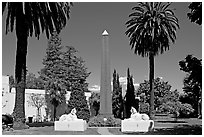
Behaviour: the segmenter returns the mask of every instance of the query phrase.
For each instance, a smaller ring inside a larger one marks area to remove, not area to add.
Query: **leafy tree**
[[[56,79],[52,80],[50,80],[47,82],[46,89],[47,92],[45,93],[47,94],[49,98],[48,97],[48,102],[50,102],[54,107],[54,118],[53,116],[54,120],[53,118],[54,122],[56,119],[56,108],[61,104],[66,101],[66,96],[65,98],[66,92],[66,90],[63,85],[61,81]]]
[[[33,106],[37,108],[37,121],[39,121],[39,120],[41,116],[40,117],[41,109],[42,107],[46,105],[45,96],[41,94],[36,94],[32,93],[29,97],[29,100],[27,101],[29,105]]]
[[[135,95],[134,90],[135,92],[134,88],[132,76],[130,76],[129,68],[128,67],[127,74],[127,89],[125,97],[125,111],[127,111],[123,113],[126,113],[126,117],[124,118],[130,118],[131,113],[130,111],[132,106],[138,110],[138,105],[136,104]]]
[[[17,39],[17,44],[15,72],[16,96],[15,102],[15,106],[13,111],[14,121],[14,128],[27,128],[24,123],[25,115],[25,105],[24,107],[25,99],[25,95],[26,75],[26,60],[28,41],[28,36],[32,37],[34,33],[34,35],[39,39],[40,34],[45,31],[47,38],[49,38],[49,34],[53,32],[54,28],[59,34],[60,30],[65,27],[67,22],[66,21],[69,17],[70,7],[70,3],[66,2],[10,2],[2,2],[2,13],[5,13],[7,10],[6,25],[6,34],[15,30]]]
[[[77,118],[86,120],[88,123],[90,116],[90,112],[87,102],[84,91],[88,90],[87,89],[86,85],[85,85],[82,80],[81,82],[79,79],[78,83],[75,83],[75,85],[72,89],[72,91],[70,95],[70,98],[68,102],[68,106],[69,110],[74,109],[72,108],[76,108],[77,112],[77,114],[76,112]]]
[[[113,77],[113,87],[112,100],[113,100],[112,102],[113,114],[115,118],[122,118],[122,115],[121,115],[123,108],[123,103],[122,92],[122,88],[119,81],[119,74],[115,72],[117,71],[115,70],[114,70]]]
[[[202,99],[202,62],[201,62],[202,60],[192,56],[193,55],[187,55],[187,57],[183,60],[179,62],[180,67],[180,71],[181,70],[187,73],[186,77],[184,79],[184,85],[183,90],[184,90],[183,103],[190,103],[195,110],[195,115],[198,115],[198,109],[199,103]],[[185,98],[187,99],[184,100],[184,98]]]
[[[178,20],[174,13],[169,7],[172,3],[150,2],[146,2],[144,3],[140,2],[137,6],[131,9],[135,11],[129,15],[130,19],[130,20],[126,22],[127,27],[127,31],[125,33],[130,39],[130,43],[131,49],[133,49],[135,54],[137,54],[143,57],[149,57],[149,61],[150,71],[149,76],[151,97],[150,100],[150,117],[153,118],[154,116],[154,89],[153,85],[154,77],[154,58],[156,55],[164,53],[164,51],[168,50],[170,45],[170,42],[175,42],[176,36],[176,31],[178,27],[179,29]]]
[[[179,100],[179,94],[177,90],[173,91],[171,91],[171,85],[166,82],[162,81],[161,78],[156,78],[154,81],[154,91],[155,95],[154,104],[154,108],[158,111],[159,111],[159,107],[164,103],[168,101],[174,102]],[[137,90],[136,94],[141,98],[141,102],[145,103],[149,103],[150,97],[149,89],[150,87],[149,81],[145,80],[144,82],[140,84],[139,88]]]
[[[192,11],[189,13],[187,13],[188,18],[192,21],[190,22],[194,22],[200,25],[202,25],[202,2],[193,2],[187,7]]]

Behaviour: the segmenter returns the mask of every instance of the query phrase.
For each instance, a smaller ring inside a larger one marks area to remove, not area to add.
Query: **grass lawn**
[[[110,127],[109,132],[115,135],[202,135],[202,126],[197,126],[199,125],[194,126],[190,126],[187,125],[183,126],[177,126],[173,128],[162,128],[154,129],[154,131],[143,133],[142,132],[138,133],[134,132],[136,133],[122,133],[120,130],[120,128],[111,128]]]
[[[173,119],[169,119],[161,120],[161,119],[157,121],[156,119],[155,122],[155,127],[154,131],[143,133],[123,133],[121,132],[120,128],[115,128],[109,129],[109,132],[116,135],[202,135],[202,120],[200,119],[194,118],[190,118],[192,119],[178,119],[178,121],[174,121]]]
[[[89,128],[85,131],[84,132],[80,131],[54,131],[54,127],[52,126],[49,127],[47,126],[43,127],[31,127],[28,129],[23,130],[7,131],[2,132],[2,135],[99,135],[96,128],[95,129],[91,128]]]
[[[116,128],[108,128],[109,132],[115,135],[202,135],[202,120],[200,119],[195,118],[191,118],[189,119],[180,119],[176,122],[171,119],[159,120],[155,120],[155,127],[154,131],[145,133],[122,133],[120,127]],[[23,130],[7,131],[2,132],[3,135],[99,135],[98,131],[97,133],[97,128],[89,128],[85,131],[84,132],[68,131],[54,131],[54,127],[52,124],[48,124],[48,126],[42,127],[31,127],[28,129]]]

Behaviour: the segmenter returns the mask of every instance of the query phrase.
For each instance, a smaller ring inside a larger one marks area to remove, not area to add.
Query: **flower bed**
[[[121,125],[121,120],[113,117],[112,116],[110,117],[97,116],[92,118],[91,118],[88,123],[89,127],[120,127]]]

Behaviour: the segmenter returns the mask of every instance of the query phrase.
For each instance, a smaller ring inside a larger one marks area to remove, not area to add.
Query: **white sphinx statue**
[[[154,121],[152,120],[150,120],[149,116],[146,114],[142,114],[138,113],[136,109],[133,107],[131,107],[131,114],[130,118],[122,120],[121,125],[121,131],[124,132],[147,132],[153,130],[154,126]]]
[[[131,113],[130,121],[131,120],[149,120],[150,119],[148,115],[143,113],[144,114],[141,114],[138,112],[137,111],[134,107],[131,107],[131,111],[130,109]]]
[[[69,114],[64,114],[60,117],[59,121],[73,121],[77,119],[78,119],[76,115],[76,110],[74,107]]]
[[[87,129],[87,125],[86,121],[82,119],[78,119],[76,115],[76,111],[77,112],[75,108],[74,109],[73,108],[69,114],[64,114],[60,117],[59,121],[55,121],[54,127],[55,131],[85,131]]]

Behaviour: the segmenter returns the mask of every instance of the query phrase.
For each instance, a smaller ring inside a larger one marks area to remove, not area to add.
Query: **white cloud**
[[[123,84],[127,84],[127,77],[120,77],[119,80],[120,83]]]
[[[141,84],[137,83],[132,84],[136,87],[140,87],[138,86]]]
[[[98,85],[94,85],[92,86],[89,88],[87,88],[91,91],[96,92],[98,91],[99,93],[100,89],[100,86]]]

